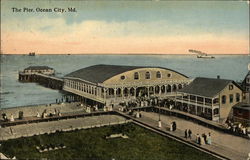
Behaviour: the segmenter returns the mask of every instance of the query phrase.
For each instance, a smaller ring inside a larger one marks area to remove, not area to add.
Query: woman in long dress
[[[207,144],[211,145],[212,141],[211,138],[211,134],[209,132],[209,135],[207,137]]]
[[[170,131],[173,131],[173,123],[171,123],[170,126]]]
[[[201,138],[200,144],[202,145],[205,145],[205,139],[203,135]]]

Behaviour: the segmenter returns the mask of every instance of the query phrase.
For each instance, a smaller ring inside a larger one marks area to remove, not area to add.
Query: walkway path
[[[8,127],[0,128],[0,140],[4,140],[18,138],[24,136],[22,137],[27,137],[35,135],[49,133],[53,133],[57,131],[57,130],[62,131],[68,131],[78,129],[83,129],[97,127],[102,127],[100,126],[119,124],[131,122],[123,117],[115,115],[100,115],[98,116],[87,117],[81,118],[71,119],[55,121],[45,122],[35,123],[25,124]]]
[[[250,140],[243,138],[231,135],[218,131],[213,130],[189,121],[184,120],[173,116],[169,116],[161,115],[160,118],[162,122],[162,126],[164,126],[160,129],[164,131],[167,133],[178,137],[186,141],[190,141],[191,140],[186,140],[184,137],[184,130],[187,129],[191,129],[193,133],[192,136],[191,142],[195,145],[195,136],[198,132],[200,135],[204,133],[208,134],[210,132],[212,136],[212,145],[203,145],[199,147],[201,147],[209,150],[234,160],[243,160],[247,159],[247,156],[250,151]],[[157,127],[158,126],[159,114],[151,112],[141,112],[142,114],[142,118],[138,118],[137,120],[147,124],[153,127]],[[169,132],[170,123],[174,121],[177,123],[177,130],[173,132]]]

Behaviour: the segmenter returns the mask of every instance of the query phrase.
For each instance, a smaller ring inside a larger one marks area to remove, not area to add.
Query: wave
[[[4,95],[5,93],[5,95],[8,94],[13,94],[15,92],[0,92],[0,94]]]

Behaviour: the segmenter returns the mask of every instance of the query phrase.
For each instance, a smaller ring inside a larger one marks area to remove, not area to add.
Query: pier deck
[[[19,72],[19,81],[24,82],[33,82],[38,83],[46,87],[54,89],[59,89],[61,90],[63,86],[63,78],[57,77],[56,77],[53,75],[49,75],[38,73],[29,73]]]

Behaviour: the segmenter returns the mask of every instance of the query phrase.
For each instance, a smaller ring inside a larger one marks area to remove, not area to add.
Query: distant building
[[[118,102],[135,99],[136,97],[165,96],[173,95],[177,89],[181,89],[190,82],[187,76],[173,70],[161,67],[134,66],[103,65],[96,65],[88,67],[76,71],[69,74],[64,77],[64,85],[63,90],[70,92],[81,97],[82,98],[86,98],[103,104],[120,103]]]
[[[243,124],[245,126],[246,126],[250,127],[250,104],[243,103],[239,103],[234,106],[233,107],[233,121],[235,122],[239,122]]]
[[[26,68],[25,68],[23,72],[26,73],[32,74],[33,73],[39,73],[47,75],[53,75],[55,74],[55,70],[54,69],[47,66],[30,66]]]
[[[243,93],[243,101],[247,103],[250,103],[250,70],[245,77],[242,83]]]
[[[55,74],[55,70],[54,69],[47,66],[30,66],[26,68],[23,71],[19,71],[19,81],[26,82],[34,81],[34,75],[37,74],[41,74],[45,75],[50,76]]]
[[[178,91],[182,96],[178,96],[176,99],[176,108],[183,111],[209,119],[215,121],[224,122],[228,117],[232,116],[232,106],[242,101],[242,90],[238,84],[231,80],[227,80],[216,78],[218,79],[207,78],[203,78],[199,77],[194,80],[186,87]]]

